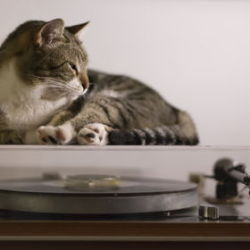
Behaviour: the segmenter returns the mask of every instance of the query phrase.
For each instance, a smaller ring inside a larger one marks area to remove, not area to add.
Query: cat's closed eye
[[[53,64],[49,65],[49,69],[52,70],[57,70],[64,66],[65,64],[65,62],[62,63],[58,64],[53,65],[55,64]]]
[[[76,75],[78,74],[78,70],[76,65],[74,63],[70,62],[68,62],[68,64],[72,70],[73,70]]]

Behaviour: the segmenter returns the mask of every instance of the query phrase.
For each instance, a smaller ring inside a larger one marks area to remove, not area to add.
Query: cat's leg
[[[85,144],[100,145],[105,145],[109,142],[107,140],[108,136],[108,132],[112,128],[104,124],[106,121],[100,117],[99,118],[94,116],[80,115],[82,116],[71,119],[64,123],[58,126],[48,125],[39,127],[37,133],[39,144],[57,144],[61,145],[70,144],[75,144],[77,143],[87,145]],[[94,122],[98,120],[98,123]],[[77,125],[81,124],[80,127]]]
[[[37,139],[40,145],[41,144],[46,144],[44,145],[53,144],[51,145],[56,144],[62,145],[69,144],[75,144],[76,140],[76,133],[74,129],[69,122],[66,123],[59,126],[45,125],[47,126],[40,126],[37,131]]]
[[[62,129],[60,125],[61,125],[70,120],[74,115],[71,111],[67,110],[63,110],[65,111],[61,111],[54,116],[48,124],[44,126],[40,126],[36,132],[36,139],[39,145],[40,144],[67,144],[72,141],[72,135],[74,131],[70,131],[70,126],[63,126]]]
[[[72,112],[67,110],[65,110],[57,113],[51,120],[47,125],[41,126],[37,129],[28,131],[24,133],[23,134],[22,138],[23,140],[23,144],[32,144],[30,145],[39,144],[56,144],[59,143],[53,139],[55,138],[60,138],[61,142],[60,144],[67,144],[70,140],[65,132],[68,131],[63,128],[62,132],[59,125],[64,123],[64,122],[69,120],[74,116]]]
[[[83,140],[83,135],[89,134],[86,130],[91,130],[93,133],[96,126],[101,134],[97,138],[102,138],[101,142],[103,146],[106,140],[107,136],[105,132],[108,127],[112,127],[112,124],[107,116],[104,111],[97,109],[91,105],[89,105],[77,115],[71,119],[60,125],[56,126],[49,124],[45,126],[40,127],[37,132],[39,144],[57,144],[61,145],[70,144],[75,144],[78,140],[82,144],[86,144],[87,140]],[[81,131],[81,135],[79,139],[77,139],[77,134]],[[95,137],[92,135],[88,135],[85,137]],[[85,126],[87,127],[85,131]],[[89,139],[89,144],[91,144]]]
[[[108,135],[112,128],[101,123],[90,123],[83,127],[79,132],[77,136],[77,140],[78,144],[83,145],[107,145],[108,143]]]
[[[60,125],[69,120],[73,117],[73,113],[67,110],[62,110],[64,111],[61,111],[55,115],[47,125],[53,126],[57,126]]]
[[[73,144],[77,142],[81,144],[88,144],[93,145],[93,141],[97,145],[102,145],[107,144],[108,132],[111,128],[125,128],[128,124],[129,114],[125,115],[126,110],[122,101],[114,98],[102,97],[97,96],[90,101],[92,102],[87,102],[86,104],[78,114],[64,123],[58,126],[51,125],[43,126],[38,129],[39,140],[41,144]],[[95,132],[96,128],[98,128],[100,133]],[[96,141],[99,137],[99,143]],[[97,139],[92,139],[95,137]],[[90,134],[90,130],[92,131]]]

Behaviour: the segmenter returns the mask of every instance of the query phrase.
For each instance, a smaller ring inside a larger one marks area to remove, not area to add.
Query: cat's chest
[[[15,101],[6,103],[7,104],[0,105],[1,110],[5,113],[6,122],[9,129],[21,130],[25,130],[34,129],[38,127],[47,123],[58,110],[66,104],[66,100],[62,99],[53,102],[44,100],[37,100],[27,99],[20,102]]]
[[[5,64],[0,70],[0,110],[3,115],[4,113],[4,118],[2,117],[3,122],[8,129],[22,130],[26,130],[33,129],[48,122],[55,113],[61,108],[66,105],[68,101],[65,97],[54,101],[48,100],[43,99],[42,97],[45,90],[45,86],[30,86],[24,83],[18,76],[15,69],[15,65],[12,60],[9,64]]]

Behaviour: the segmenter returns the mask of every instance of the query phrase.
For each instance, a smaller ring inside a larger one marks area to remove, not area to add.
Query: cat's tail
[[[117,129],[109,132],[109,144],[112,145],[197,145],[199,142],[199,140],[194,123],[188,113],[179,110],[178,116],[177,123],[173,125],[168,125],[161,126],[154,128],[134,129],[128,130],[121,130]]]

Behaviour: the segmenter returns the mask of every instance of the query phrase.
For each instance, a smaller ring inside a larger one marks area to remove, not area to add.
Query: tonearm
[[[215,163],[214,168],[214,176],[213,176],[218,182],[216,188],[216,198],[219,199],[229,199],[237,196],[238,194],[237,184],[238,182],[242,183],[249,188],[250,188],[250,177],[247,173],[245,169],[247,168],[244,164],[236,162],[228,158],[222,158],[224,159],[220,159]]]

